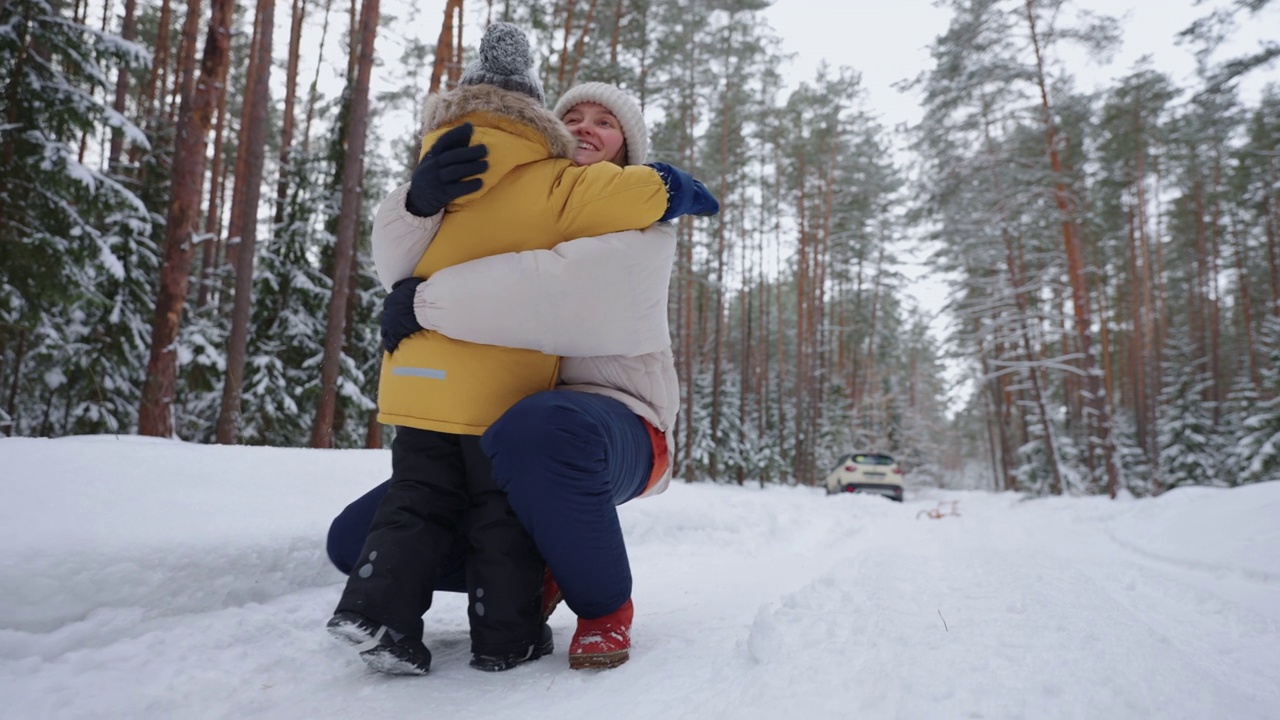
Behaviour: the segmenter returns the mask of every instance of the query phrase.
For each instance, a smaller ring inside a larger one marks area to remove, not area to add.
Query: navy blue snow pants
[[[481,437],[481,448],[491,460],[495,484],[507,492],[511,508],[533,539],[559,585],[566,603],[581,618],[593,619],[607,615],[622,606],[631,597],[632,577],[616,507],[643,492],[653,467],[653,445],[643,420],[619,401],[601,395],[576,391],[552,390],[534,394],[516,403]]]
[[[511,508],[534,540],[560,586],[567,604],[579,617],[594,618],[610,614],[631,597],[632,580],[616,506],[642,493],[653,467],[652,443],[642,420],[619,401],[596,394],[553,389],[527,397],[508,410],[481,438],[481,448],[492,460],[494,480],[507,493]],[[348,505],[332,522],[326,544],[331,562],[346,575],[356,566],[376,510],[388,488],[388,480]],[[434,585],[438,591],[466,592],[466,541],[460,539]]]

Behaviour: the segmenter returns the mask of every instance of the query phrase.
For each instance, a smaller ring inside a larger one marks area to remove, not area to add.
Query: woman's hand
[[[485,172],[488,168],[486,146],[482,144],[470,146],[474,127],[468,122],[444,132],[430,148],[414,171],[406,198],[405,209],[417,217],[429,217],[438,213],[451,202],[461,197],[479,190],[483,184],[481,178],[463,179]]]
[[[706,216],[713,216],[718,214],[720,210],[719,202],[703,184],[684,171],[665,163],[649,163],[648,166],[657,172],[666,186],[668,197],[668,209],[659,221],[667,221],[683,215]]]
[[[417,288],[424,280],[416,276],[398,281],[394,284],[392,290],[384,300],[381,324],[382,348],[388,353],[393,353],[403,339],[423,329],[416,317],[414,309],[414,299]]]

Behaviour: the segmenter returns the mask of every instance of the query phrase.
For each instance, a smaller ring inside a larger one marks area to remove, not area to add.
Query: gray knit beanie
[[[649,140],[647,127],[639,105],[625,92],[613,85],[599,82],[588,82],[573,86],[558,99],[553,111],[556,116],[562,119],[567,112],[577,105],[586,102],[596,103],[608,109],[619,120],[627,148],[627,165],[638,165],[646,162],[649,149]]]
[[[485,32],[480,45],[480,58],[465,69],[459,81],[460,85],[486,84],[525,94],[535,99],[542,105],[546,101],[540,80],[531,70],[534,64],[529,42],[523,31],[513,24],[502,22],[492,22]]]

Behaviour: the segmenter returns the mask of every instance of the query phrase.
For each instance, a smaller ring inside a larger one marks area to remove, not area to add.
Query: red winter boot
[[[634,614],[633,603],[629,598],[620,608],[603,617],[592,619],[579,618],[569,651],[570,669],[606,669],[619,666],[629,660],[630,630]]]
[[[544,568],[542,600],[542,620],[545,624],[563,598],[563,596],[556,581],[548,568]]]

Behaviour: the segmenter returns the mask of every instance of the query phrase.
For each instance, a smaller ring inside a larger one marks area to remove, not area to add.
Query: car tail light
[[[851,465],[845,465],[844,470],[848,472],[852,472],[856,470],[855,466]]]
[[[892,472],[899,475],[903,474],[903,472],[901,468],[896,466],[892,468]]]

